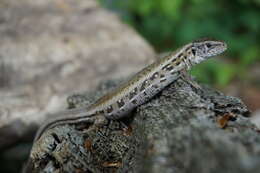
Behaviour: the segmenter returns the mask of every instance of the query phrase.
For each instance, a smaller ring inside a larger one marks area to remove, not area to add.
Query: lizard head
[[[192,60],[193,63],[197,64],[211,57],[219,54],[223,52],[227,49],[227,46],[225,42],[207,38],[202,38],[204,39],[197,40],[192,42],[191,45],[191,52],[193,57]]]

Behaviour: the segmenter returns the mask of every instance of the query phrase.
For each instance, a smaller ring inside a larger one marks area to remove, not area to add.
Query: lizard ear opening
[[[196,51],[193,47],[191,50],[191,51],[194,57],[196,55]]]
[[[211,48],[213,46],[209,43],[207,43],[206,46],[207,48]]]

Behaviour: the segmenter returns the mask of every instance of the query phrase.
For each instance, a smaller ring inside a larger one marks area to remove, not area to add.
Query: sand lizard
[[[212,39],[200,39],[187,44],[166,56],[157,60],[157,61],[151,64],[139,72],[128,81],[117,88],[113,91],[102,97],[92,105],[84,107],[68,110],[59,114],[64,116],[63,117],[57,118],[44,124],[38,131],[35,138],[35,141],[39,139],[45,130],[55,127],[59,125],[89,122],[98,123],[101,116],[105,119],[115,120],[124,117],[129,112],[138,106],[146,102],[168,85],[180,77],[180,73],[184,70],[189,70],[193,66],[211,57],[219,54],[225,51],[227,47],[225,42]]]

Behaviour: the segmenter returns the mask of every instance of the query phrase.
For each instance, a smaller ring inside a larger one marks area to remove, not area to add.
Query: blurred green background
[[[250,68],[260,60],[260,0],[99,0],[102,5],[120,15],[123,21],[135,28],[145,39],[149,41],[158,52],[165,52],[173,50],[178,47],[195,39],[202,37],[212,37],[217,39],[226,41],[229,47],[223,58],[216,58],[206,62],[193,69],[192,73],[196,76],[198,80],[216,86],[220,88],[224,88],[234,80],[247,80],[250,76]],[[257,82],[259,87],[259,82]]]

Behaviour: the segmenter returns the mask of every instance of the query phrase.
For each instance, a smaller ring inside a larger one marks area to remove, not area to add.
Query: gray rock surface
[[[123,77],[139,70],[152,61],[154,57],[154,52],[150,46],[134,31],[129,27],[121,22],[117,16],[105,10],[99,6],[95,0],[80,1],[70,0],[1,0],[0,5],[0,96],[0,151],[12,145],[29,134],[35,133],[37,127],[48,118],[48,113],[65,109],[67,96],[73,93],[90,90],[96,87],[99,82],[105,79]]]
[[[180,78],[177,82],[172,84],[150,101],[140,107],[126,118],[122,120],[123,124],[117,121],[110,122],[107,126],[96,129],[92,129],[90,124],[80,124],[72,126],[62,126],[54,128],[46,132],[38,142],[33,147],[27,172],[34,167],[33,172],[98,172],[152,172],[156,173],[161,172],[188,173],[193,172],[206,173],[210,172],[217,173],[255,173],[260,171],[260,142],[259,131],[250,121],[248,117],[249,112],[246,106],[237,98],[226,96],[221,93],[204,86],[199,90],[192,87],[189,82]],[[112,82],[108,82],[97,89],[97,94],[88,94],[75,97],[79,99],[76,105],[88,104],[116,85]]]

